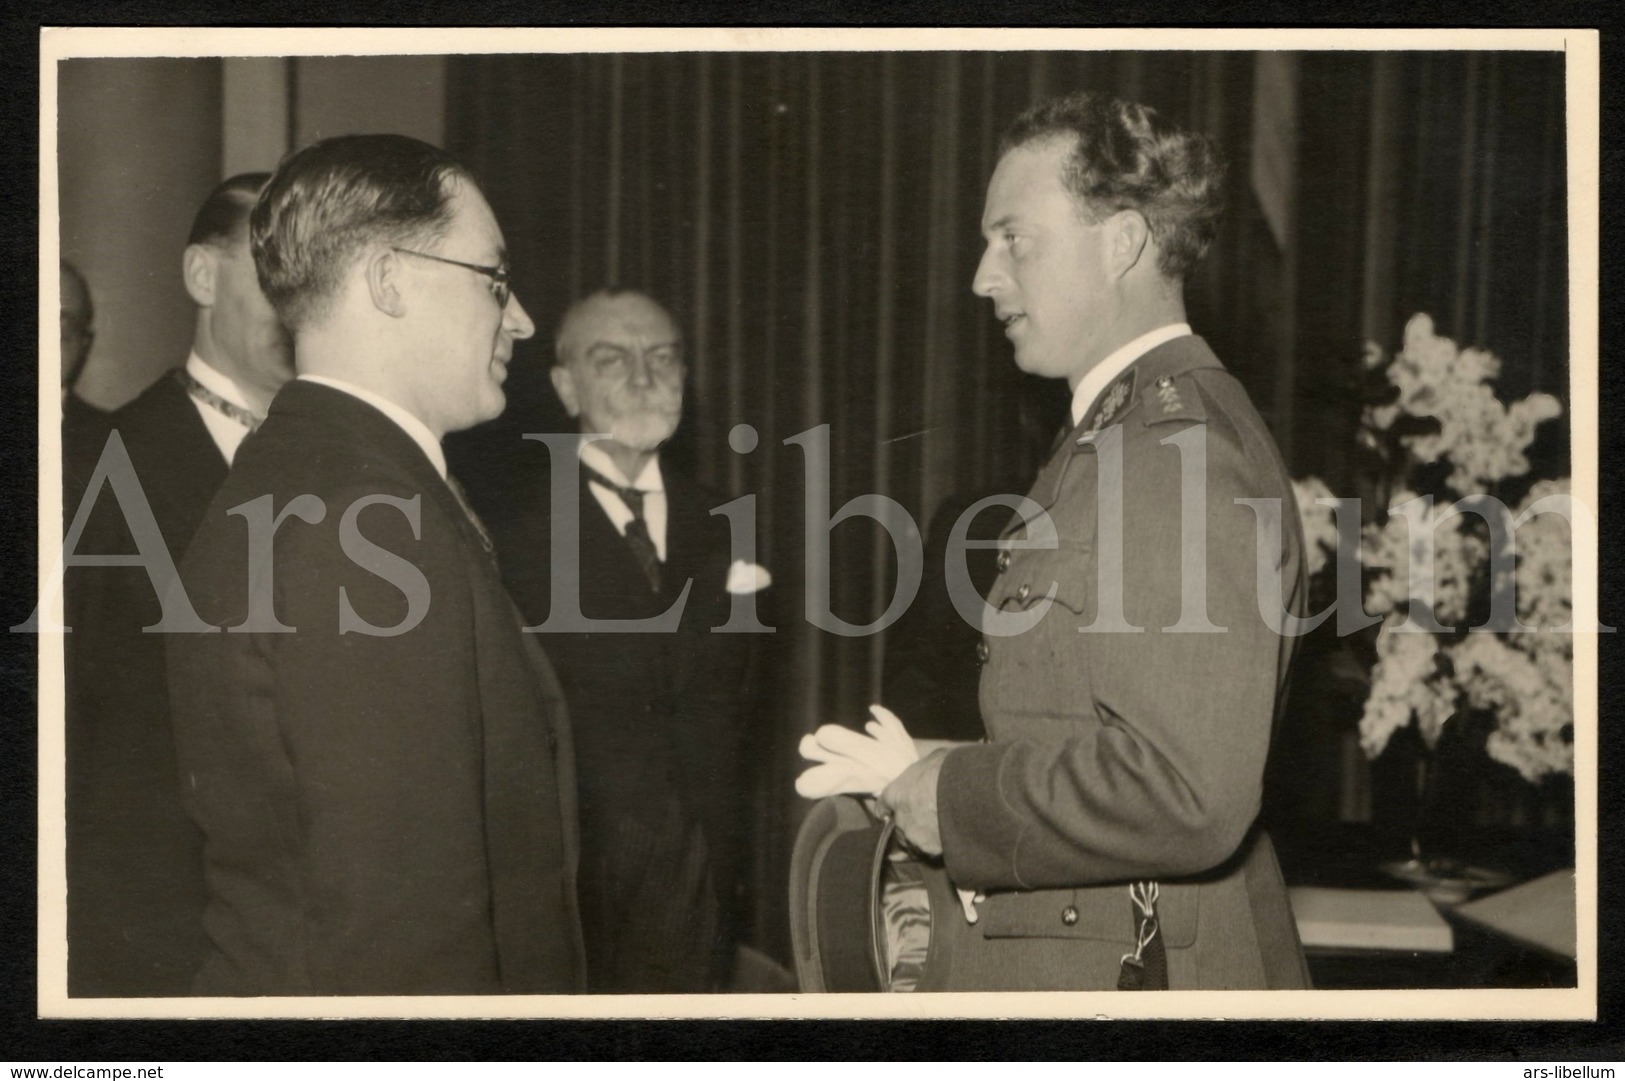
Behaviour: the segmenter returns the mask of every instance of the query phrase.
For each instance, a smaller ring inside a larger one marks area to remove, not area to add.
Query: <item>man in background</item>
[[[88,284],[78,269],[65,259],[60,262],[61,391],[65,426],[105,417],[104,413],[75,393],[74,387],[87,359],[94,340],[94,307]]]
[[[554,675],[534,636],[525,635],[499,577],[489,540],[445,465],[441,437],[499,415],[512,345],[535,329],[509,287],[503,234],[472,176],[444,151],[400,135],[352,135],[320,141],[281,164],[251,215],[251,241],[260,284],[293,338],[298,377],[281,391],[205,514],[180,573],[199,618],[224,632],[167,635],[174,730],[186,810],[204,833],[208,952],[193,989],[203,995],[560,993],[580,989],[583,968],[575,892],[574,774],[568,722]]]
[[[1307,975],[1273,848],[1257,825],[1266,755],[1294,644],[1262,611],[1261,597],[1300,613],[1304,595],[1302,548],[1291,489],[1272,437],[1242,388],[1186,323],[1182,281],[1213,239],[1221,203],[1223,168],[1206,138],[1179,130],[1143,106],[1082,94],[1036,105],[1008,130],[987,195],[982,225],[986,243],[973,291],[992,301],[1023,371],[1065,379],[1073,392],[1071,429],[1042,470],[1028,497],[1047,512],[1047,530],[1019,514],[1006,530],[985,617],[980,701],[989,741],[935,750],[902,772],[881,795],[910,846],[941,859],[972,910],[934,923],[932,951],[954,946],[952,987],[968,990],[1274,988],[1304,987]],[[1272,500],[1288,510],[1277,548],[1259,568],[1258,523],[1247,499]],[[1195,529],[1196,560],[1185,558]]]
[[[71,520],[106,431],[108,414],[76,394],[74,387],[89,355],[94,339],[94,307],[88,284],[76,267],[63,258],[60,262],[60,365],[62,420],[61,424],[64,509],[64,521]]]
[[[202,953],[201,838],[181,810],[170,727],[163,636],[142,631],[160,620],[161,604],[145,567],[75,568],[67,585],[71,607],[68,770],[72,800],[69,854],[69,993],[95,996],[186,994]],[[209,193],[194,218],[182,259],[182,281],[196,308],[192,349],[183,366],[171,369],[109,418],[87,463],[93,467],[109,428],[119,436],[171,560],[178,562],[239,447],[264,416],[272,396],[293,375],[291,342],[258,285],[248,242],[248,215],[269,173],[248,173],[229,178]],[[105,554],[133,552],[137,547],[119,503],[102,484],[79,551]]]
[[[652,619],[672,609],[687,589],[680,625],[670,633],[606,633],[566,629],[541,636],[564,684],[576,739],[582,834],[581,893],[590,990],[602,993],[704,992],[723,990],[734,966],[741,839],[739,758],[753,635],[710,632],[730,619],[730,591],[757,587],[742,565],[731,582],[729,521],[710,512],[727,501],[664,462],[659,451],[680,424],[686,368],[682,335],[665,307],[638,291],[605,289],[575,302],[560,319],[551,378],[559,398],[584,435],[608,436],[576,445],[567,467],[541,455],[523,494],[493,505],[490,514],[506,581],[530,626],[548,621],[557,577],[579,582],[580,613],[588,620]],[[566,467],[575,483],[567,507],[578,527],[578,550],[555,549],[552,478]]]

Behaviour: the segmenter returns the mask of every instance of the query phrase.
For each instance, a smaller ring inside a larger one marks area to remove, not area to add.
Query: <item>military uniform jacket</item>
[[[171,700],[183,802],[204,834],[209,952],[194,987],[198,995],[567,993],[582,987],[583,959],[575,892],[576,840],[573,757],[562,693],[535,636],[525,635],[478,527],[417,444],[377,409],[339,390],[296,379],[278,394],[263,425],[243,443],[180,568],[197,614],[224,632],[167,635]],[[244,514],[228,512],[258,499],[263,513],[283,515],[267,560],[251,560]],[[269,574],[274,618],[291,631],[248,628],[251,568]],[[360,622],[388,631],[402,626],[419,600],[422,620],[396,634],[361,633]],[[416,506],[416,525],[381,498]],[[312,496],[322,501],[321,519],[310,523]],[[416,571],[422,587],[397,586]]]
[[[1200,338],[1185,337],[1154,348],[1114,382],[1042,470],[1029,495],[1053,523],[1054,535],[1019,515],[1005,534],[990,605],[1003,615],[1043,615],[1023,633],[985,633],[980,703],[990,741],[950,752],[939,777],[938,802],[946,868],[957,885],[986,891],[973,949],[956,961],[955,988],[1115,988],[1122,956],[1134,948],[1136,925],[1128,884],[1155,879],[1170,988],[1299,987],[1307,976],[1273,849],[1256,827],[1266,757],[1294,643],[1265,622],[1256,584],[1265,575],[1264,597],[1296,610],[1303,596],[1302,544],[1290,483],[1268,430],[1239,385]],[[1237,499],[1277,499],[1286,524],[1260,555],[1256,512]],[[1103,479],[1121,450],[1121,548],[1110,524],[1114,486]],[[1205,526],[1205,597],[1193,585],[1203,541],[1184,534]],[[1205,456],[1205,478],[1193,462],[1199,445]],[[1181,476],[1190,490],[1182,516]],[[1126,621],[1136,633],[1106,629]]]

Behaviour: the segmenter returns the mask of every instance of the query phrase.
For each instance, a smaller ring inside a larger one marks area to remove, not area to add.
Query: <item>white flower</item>
[[[1388,369],[1388,378],[1400,393],[1395,407],[1406,415],[1438,421],[1439,432],[1402,437],[1401,442],[1420,463],[1448,460],[1454,468],[1446,484],[1461,495],[1480,493],[1499,480],[1525,474],[1530,466],[1524,453],[1534,437],[1537,424],[1558,416],[1562,408],[1553,396],[1537,392],[1507,407],[1496,395],[1492,385],[1500,373],[1501,363],[1493,354],[1477,349],[1458,350],[1455,341],[1435,334],[1431,317],[1416,314],[1406,325],[1403,348]],[[1377,427],[1385,429],[1397,418],[1389,417]]]
[[[1401,408],[1396,404],[1367,407],[1364,413],[1365,428],[1377,431],[1386,431],[1401,414]]]
[[[1318,477],[1311,477],[1291,481],[1302,525],[1306,549],[1305,556],[1308,575],[1312,576],[1319,573],[1337,552],[1339,539],[1334,507],[1315,502],[1319,498],[1333,498],[1332,492]]]
[[[1518,617],[1527,626],[1542,628],[1568,626],[1572,620],[1572,538],[1568,520],[1558,513],[1549,511],[1530,518],[1517,529],[1514,544],[1517,559],[1515,577]],[[1550,496],[1569,494],[1568,478],[1541,481],[1534,485],[1514,514],[1521,517],[1536,503]],[[1526,634],[1515,636],[1521,646],[1524,639],[1557,640],[1562,647],[1573,648],[1568,634]]]
[[[1366,610],[1374,615],[1384,614],[1431,591],[1436,619],[1446,625],[1464,621],[1477,568],[1486,563],[1487,545],[1469,526],[1473,519],[1461,514],[1449,514],[1434,501],[1404,515],[1393,510],[1418,498],[1414,492],[1399,492],[1385,522],[1366,526],[1362,532],[1362,565],[1375,572],[1367,587]],[[1421,588],[1413,593],[1411,566],[1426,562],[1431,550],[1433,581],[1415,583]]]
[[[1525,652],[1511,647],[1506,639],[1494,634],[1471,634],[1448,650],[1452,663],[1470,705],[1494,713],[1498,722],[1486,748],[1493,758],[1517,769],[1527,780],[1534,781],[1551,772],[1573,772],[1572,721],[1572,666],[1564,663],[1538,663]]]
[[[1397,394],[1391,405],[1365,407],[1358,437],[1366,447],[1384,452],[1383,434],[1404,417],[1432,420],[1438,429],[1400,437],[1410,462],[1377,486],[1394,488],[1393,508],[1417,500],[1415,465],[1439,463],[1449,466],[1445,496],[1363,526],[1359,553],[1366,571],[1365,609],[1386,619],[1376,638],[1377,659],[1359,728],[1362,747],[1371,758],[1381,753],[1396,730],[1414,722],[1428,747],[1462,708],[1487,712],[1496,718],[1487,753],[1534,781],[1553,772],[1573,772],[1573,636],[1552,630],[1572,621],[1572,540],[1567,518],[1549,511],[1529,519],[1506,541],[1511,551],[1492,553],[1489,546],[1499,527],[1487,529],[1476,512],[1448,513],[1452,499],[1491,493],[1500,482],[1529,472],[1528,450],[1540,424],[1561,415],[1561,405],[1551,394],[1535,393],[1507,405],[1494,392],[1502,362],[1487,350],[1467,349],[1436,333],[1432,318],[1418,314],[1406,324],[1402,348],[1390,362],[1369,342],[1362,362],[1370,371],[1383,367]],[[1312,502],[1325,488],[1313,479],[1295,485],[1313,570],[1320,570],[1336,547],[1335,518]],[[1461,626],[1489,587],[1492,604],[1513,586],[1517,616],[1533,633],[1470,632]],[[1396,630],[1423,600],[1430,600],[1439,623],[1457,628],[1444,634]],[[1542,499],[1569,491],[1564,479],[1537,482],[1511,517],[1523,516]],[[1431,557],[1433,581],[1411,584],[1412,569]]]
[[[1431,747],[1445,724],[1456,711],[1456,695],[1453,688],[1442,682],[1437,668],[1438,639],[1429,633],[1392,632],[1390,628],[1403,620],[1397,613],[1392,613],[1377,639],[1379,659],[1372,673],[1371,688],[1359,726],[1361,745],[1368,758],[1375,758],[1382,752],[1394,732],[1417,718],[1424,738]]]

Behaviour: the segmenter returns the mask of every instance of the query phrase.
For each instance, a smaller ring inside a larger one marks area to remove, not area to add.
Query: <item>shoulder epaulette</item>
[[[1196,387],[1190,371],[1179,375],[1164,375],[1157,378],[1145,392],[1140,411],[1146,425],[1180,421],[1207,421],[1208,415],[1203,397]]]

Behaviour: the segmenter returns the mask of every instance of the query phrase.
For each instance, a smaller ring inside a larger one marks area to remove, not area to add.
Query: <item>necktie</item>
[[[488,554],[494,553],[494,545],[490,535],[469,501],[466,492],[456,478],[448,473],[445,478],[448,487],[470,523],[478,533],[484,550]]]
[[[659,593],[661,586],[661,566],[659,557],[643,515],[643,504],[645,493],[639,489],[615,484],[596,471],[584,466],[590,480],[615,492],[631,512],[632,520],[626,524],[624,536],[650,585],[652,592]]]
[[[256,431],[264,419],[249,410],[227,400],[218,394],[206,387],[184,368],[178,368],[173,370],[177,380],[186,390],[191,397],[244,426],[251,432]]]

